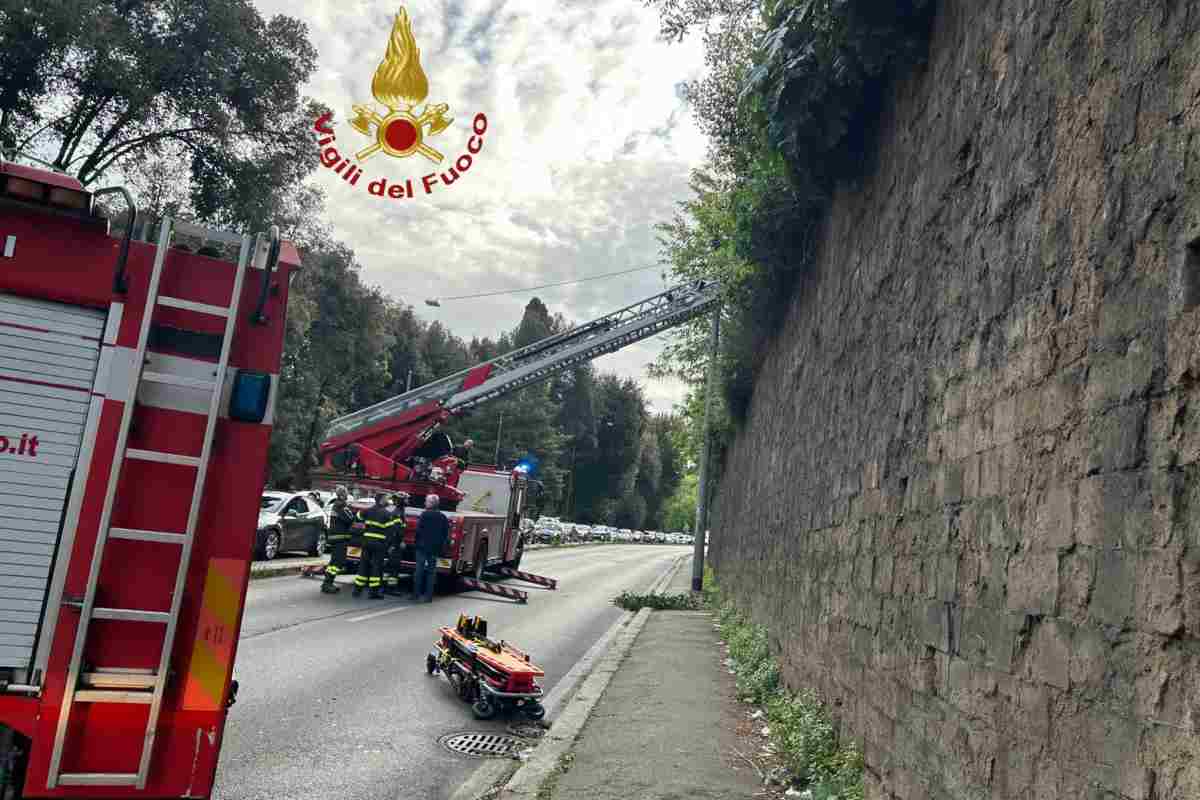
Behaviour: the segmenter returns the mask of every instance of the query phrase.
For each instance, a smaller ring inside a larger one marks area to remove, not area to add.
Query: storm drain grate
[[[452,752],[476,758],[509,758],[523,746],[521,740],[512,736],[481,732],[454,733],[440,737],[439,742]]]

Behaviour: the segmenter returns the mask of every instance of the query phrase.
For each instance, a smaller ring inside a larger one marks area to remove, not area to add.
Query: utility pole
[[[406,388],[406,392],[411,391],[412,385],[412,373],[413,375],[412,369],[409,369],[407,373]]]
[[[503,420],[503,411],[501,410],[499,414],[499,418],[495,456],[495,463],[499,468],[500,464],[500,459],[501,439]]]
[[[719,344],[720,308],[718,304],[712,312],[712,333],[710,357],[707,374],[703,429],[703,444],[699,475],[694,540],[694,551],[692,585],[692,590],[697,592],[702,590],[703,583],[708,509],[708,485],[711,455],[711,415],[712,399],[716,389],[716,368]]]

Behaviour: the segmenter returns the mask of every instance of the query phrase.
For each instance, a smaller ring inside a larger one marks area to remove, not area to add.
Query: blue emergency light
[[[239,370],[234,380],[230,398],[229,415],[232,420],[254,423],[261,423],[266,416],[271,388],[271,376],[267,373]]]

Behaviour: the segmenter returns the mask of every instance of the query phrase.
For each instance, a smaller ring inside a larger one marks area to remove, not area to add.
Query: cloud
[[[446,303],[439,309],[425,307],[423,299],[533,286],[658,263],[655,223],[668,220],[688,193],[688,172],[702,162],[706,145],[678,88],[703,71],[701,43],[668,44],[659,38],[657,14],[628,0],[490,0],[424,0],[405,3],[430,86],[428,101],[449,103],[452,126],[426,141],[446,156],[438,167],[418,156],[398,160],[379,153],[363,163],[364,179],[353,189],[324,168],[313,179],[328,192],[328,216],[338,237],[356,250],[366,279],[465,337],[495,335],[515,325],[531,293]],[[347,124],[351,104],[369,105],[386,114],[370,95],[371,76],[384,53],[391,22],[400,5],[346,0],[259,0],[263,14],[284,13],[305,20],[320,54],[319,69],[306,91],[335,110],[338,149],[350,154],[371,143]],[[582,322],[664,289],[658,268],[625,276],[536,292],[553,311]],[[599,368],[641,381],[656,410],[667,410],[683,395],[680,384],[648,380],[644,370],[662,346],[650,340],[598,360]],[[429,196],[421,193],[420,176],[445,171],[467,148],[472,120],[481,111],[489,120],[482,150],[452,186],[437,185]],[[419,196],[400,200],[374,198],[363,190],[367,177],[412,182]]]

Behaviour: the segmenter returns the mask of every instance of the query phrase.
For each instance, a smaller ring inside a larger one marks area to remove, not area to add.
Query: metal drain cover
[[[485,732],[465,732],[445,735],[439,738],[440,745],[452,752],[475,758],[509,758],[522,748],[524,743],[518,737]]]

